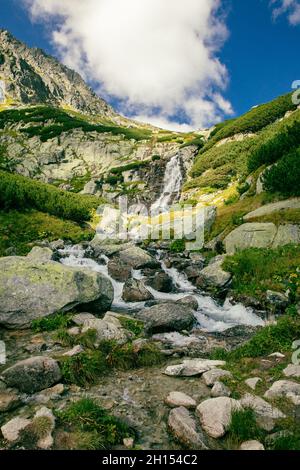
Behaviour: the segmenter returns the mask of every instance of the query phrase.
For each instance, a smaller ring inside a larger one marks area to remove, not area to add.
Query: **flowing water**
[[[150,287],[146,287],[152,294],[156,300],[167,301],[176,301],[188,296],[192,296],[198,301],[198,309],[195,313],[195,317],[198,323],[198,327],[208,332],[224,331],[237,325],[242,325],[255,326],[264,325],[264,321],[254,313],[251,308],[247,308],[241,304],[234,305],[227,299],[223,305],[219,305],[211,296],[201,294],[186,278],[185,275],[181,273],[175,268],[167,269],[163,261],[161,263],[162,269],[171,277],[176,288],[176,293],[165,293],[159,292]],[[78,266],[101,273],[110,279],[114,288],[114,299],[112,309],[120,309],[129,313],[134,310],[138,310],[145,307],[145,302],[136,302],[126,303],[122,298],[122,293],[124,284],[116,281],[109,276],[107,264],[109,259],[103,255],[99,262],[89,258],[85,257],[85,250],[80,246],[72,246],[59,251],[63,257],[61,260],[62,264],[69,266],[78,267]],[[143,279],[143,275],[141,271],[132,270],[132,277],[135,279]],[[156,258],[160,258],[159,251]]]
[[[164,178],[164,182],[162,194],[160,196],[157,201],[154,202],[151,207],[151,213],[154,215],[168,211],[170,206],[174,200],[180,196],[181,187],[183,182],[183,176],[181,170],[180,157],[177,155],[171,158],[166,167]]]

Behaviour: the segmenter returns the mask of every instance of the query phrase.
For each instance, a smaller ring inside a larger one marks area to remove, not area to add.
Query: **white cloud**
[[[88,80],[96,84],[101,95],[107,98],[116,98],[120,104],[119,108],[124,114],[142,117],[149,122],[180,129],[203,127],[221,119],[226,114],[233,114],[231,104],[220,94],[225,90],[228,80],[227,68],[220,62],[217,55],[228,35],[224,17],[220,12],[221,0],[84,0],[23,0],[30,10],[33,19],[47,23],[54,20],[56,27],[52,33],[52,41],[64,63],[77,70]]]
[[[300,24],[300,4],[299,0],[271,0],[270,4],[274,6],[273,13],[273,18],[276,19],[280,16],[284,14],[287,14],[289,23],[294,26]]]

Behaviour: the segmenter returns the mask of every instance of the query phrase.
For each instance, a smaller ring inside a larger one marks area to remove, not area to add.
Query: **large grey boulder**
[[[231,278],[231,274],[225,271],[222,267],[223,261],[224,263],[225,256],[217,256],[216,259],[200,272],[199,277],[197,280],[197,286],[203,288],[222,288],[226,286],[230,282]]]
[[[284,380],[281,380],[274,382],[272,386],[268,389],[264,395],[265,398],[269,399],[280,398],[284,397],[290,399],[294,404],[299,405],[300,403],[300,384],[292,381]]]
[[[192,417],[187,409],[181,406],[172,410],[169,415],[168,424],[169,428],[171,432],[178,441],[185,446],[189,448],[201,450],[207,450],[207,446],[205,442],[205,438],[203,434],[200,430],[197,430],[197,426],[195,421]]]
[[[137,318],[145,323],[145,328],[147,332],[153,334],[166,332],[187,330],[191,329],[195,321],[194,311],[189,307],[181,304],[173,303],[162,303],[149,308],[145,308],[136,314]]]
[[[76,323],[82,327],[81,332],[84,333],[90,330],[94,330],[96,333],[96,339],[95,346],[99,345],[103,341],[114,341],[119,344],[124,344],[128,342],[132,337],[131,333],[124,328],[118,319],[119,315],[112,312],[107,312],[103,319],[96,318],[92,315],[88,314],[82,314],[76,315],[73,319]]]
[[[0,259],[0,325],[12,329],[28,327],[34,319],[45,317],[60,311],[67,311],[80,305],[86,310],[99,314],[108,310],[112,304],[114,291],[110,280],[101,274],[80,268],[67,267],[57,262],[49,260],[51,250],[45,249],[34,250],[28,257],[8,257]]]
[[[19,362],[7,369],[2,373],[1,380],[5,382],[8,387],[16,388],[22,392],[30,394],[46,389],[59,382],[62,376],[58,363],[52,358],[44,356],[37,356]]]
[[[172,392],[171,391],[165,400],[165,403],[172,408],[179,407],[183,407],[189,409],[195,409],[196,407],[196,401],[192,398],[184,393],[175,391]]]
[[[241,250],[249,248],[271,248],[276,235],[277,231],[275,224],[271,223],[246,223],[237,228],[230,233],[225,239],[225,246],[227,254],[234,254],[237,250]]]
[[[285,418],[285,415],[277,408],[273,406],[269,403],[260,397],[247,393],[241,398],[240,403],[243,408],[249,408],[253,410],[258,424],[260,427],[267,431],[271,431],[274,427],[276,423],[276,420]]]
[[[244,221],[250,221],[256,218],[265,216],[280,211],[287,209],[300,209],[300,198],[294,198],[286,200],[277,202],[269,204],[267,204],[251,212],[244,216]]]
[[[143,282],[144,281],[133,279],[129,279],[125,284],[123,288],[122,298],[127,302],[136,302],[152,300],[154,299],[154,297],[146,288]]]
[[[289,244],[300,244],[300,223],[299,225],[291,224],[287,224],[283,225],[279,225],[272,247],[275,248],[281,246],[283,246]]]
[[[241,410],[242,408],[239,402],[231,398],[225,397],[221,397],[217,398],[212,398],[204,401],[197,407],[196,412],[200,420],[203,429],[210,437],[217,438],[223,437],[231,423],[232,413],[235,411]]]
[[[133,246],[119,252],[119,259],[124,263],[130,266],[134,269],[151,268],[155,268],[160,267],[160,264],[151,256],[144,250],[136,246]]]

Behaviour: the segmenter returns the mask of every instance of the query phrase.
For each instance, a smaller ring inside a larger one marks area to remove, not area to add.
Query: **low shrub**
[[[296,196],[300,196],[300,146],[297,150],[285,156],[275,165],[264,173],[263,180],[263,186],[265,190],[274,193],[278,192],[282,194],[286,197]],[[299,136],[300,134],[300,122],[299,124]]]

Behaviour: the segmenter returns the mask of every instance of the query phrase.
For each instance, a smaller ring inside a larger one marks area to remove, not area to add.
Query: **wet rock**
[[[203,429],[210,437],[217,438],[224,436],[231,422],[232,413],[237,410],[241,410],[242,408],[239,402],[231,398],[225,397],[220,397],[218,398],[212,398],[207,400],[203,402],[197,407],[196,412],[200,420]]]
[[[184,335],[177,332],[160,334],[152,336],[152,340],[161,343],[167,350],[171,350],[175,353],[177,352],[181,354],[185,353],[186,355],[190,354],[203,353],[212,350],[206,337],[202,336],[189,335],[189,336]]]
[[[52,358],[44,356],[38,356],[21,361],[4,371],[1,378],[9,387],[16,388],[22,392],[30,394],[37,392],[50,387],[60,381],[62,375],[58,363]]]
[[[246,441],[241,444],[240,449],[240,450],[245,451],[261,451],[265,450],[263,444],[258,441],[254,440],[249,440],[251,441]]]
[[[240,403],[243,408],[251,408],[254,412],[258,425],[262,428],[267,431],[271,431],[274,427],[276,423],[276,420],[281,419],[286,417],[278,408],[274,407],[270,404],[261,398],[247,393],[241,398]]]
[[[258,383],[262,381],[263,380],[259,377],[253,377],[255,378],[250,378],[245,380],[246,385],[253,390],[255,390]]]
[[[124,263],[130,266],[134,269],[151,268],[155,268],[160,267],[160,264],[144,250],[136,246],[131,247],[124,250],[119,253],[119,259]]]
[[[50,249],[54,251],[60,250],[64,249],[65,243],[63,240],[55,240],[57,241],[50,242],[49,245]]]
[[[123,290],[122,297],[126,302],[140,302],[144,301],[153,300],[154,296],[147,290],[142,280],[130,279],[125,283]]]
[[[3,436],[5,440],[11,443],[17,441],[22,430],[23,430],[29,425],[31,421],[26,418],[16,417],[11,420],[1,427],[1,431]]]
[[[194,313],[192,309],[186,306],[174,303],[162,303],[149,308],[145,308],[136,314],[137,318],[145,323],[145,328],[147,333],[151,334],[175,331],[181,331],[187,329],[187,330],[191,329],[195,321]]]
[[[201,271],[196,283],[197,287],[204,288],[216,288],[218,289],[223,288],[228,285],[231,279],[231,274],[223,270],[222,265],[225,258],[222,256],[216,258],[213,263],[210,264],[205,268]]]
[[[200,375],[210,370],[226,364],[224,361],[219,361],[200,359],[192,359],[190,360],[184,360],[182,364],[170,366],[169,365],[166,369],[164,373],[169,376],[188,377]]]
[[[173,391],[175,392],[170,392],[165,401],[165,403],[169,406],[173,408],[179,407],[183,407],[189,409],[195,409],[197,404],[196,404],[195,400],[184,393]]]
[[[229,397],[231,396],[231,392],[230,390],[224,383],[220,382],[215,382],[215,383],[212,388],[211,392],[211,396],[216,398],[217,397]]]
[[[132,269],[130,266],[120,261],[110,260],[108,264],[108,272],[111,277],[115,280],[121,282],[126,282],[131,277]]]
[[[284,311],[287,307],[289,304],[289,299],[283,294],[279,292],[273,292],[275,291],[268,290],[266,293],[266,302],[268,306],[272,308],[272,310],[279,313]]]
[[[201,432],[197,430],[196,422],[191,416],[188,410],[184,407],[180,407],[172,410],[169,415],[168,424],[170,430],[174,436],[180,443],[189,448],[194,448],[200,450],[207,450],[207,446],[205,442],[205,438]]]
[[[292,381],[282,380],[278,380],[280,381],[276,381],[264,395],[264,397],[270,399],[284,397],[290,399],[294,404],[298,405],[300,396],[300,384]]]
[[[226,378],[224,377],[232,378],[232,374],[228,371],[221,369],[213,369],[204,373],[202,377],[204,381],[207,386],[211,386],[215,385],[215,383],[220,381],[221,378]]]
[[[45,317],[60,311],[65,311],[80,305],[82,309],[87,308],[93,312],[99,313],[107,311],[110,307],[113,299],[113,288],[110,280],[101,274],[80,268],[72,268],[53,261],[49,261],[48,254],[44,255],[44,249],[38,249],[43,251],[43,255],[35,252],[27,257],[12,257],[0,258],[0,324],[8,328],[23,328],[29,326],[34,319]]]
[[[291,377],[300,378],[300,365],[289,364],[283,371],[283,374],[287,377]]]
[[[172,279],[165,273],[163,272],[159,272],[154,274],[155,275],[151,277],[146,280],[146,285],[147,285],[159,292],[169,293],[173,291],[174,287]]]
[[[0,389],[0,413],[11,411],[18,407],[21,403],[20,397],[12,390],[5,390],[1,391]]]
[[[198,302],[196,298],[192,296],[188,296],[181,299],[176,302],[178,304],[185,305],[191,308],[195,311],[197,311],[199,307]]]

